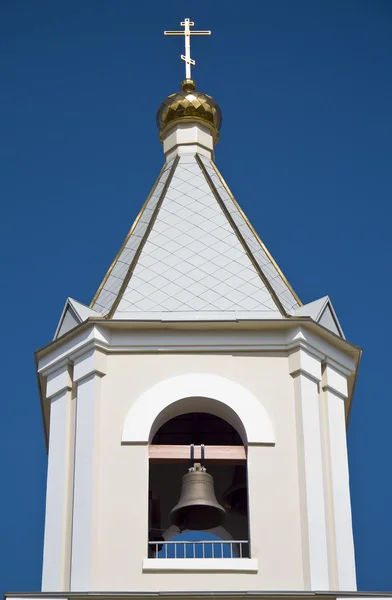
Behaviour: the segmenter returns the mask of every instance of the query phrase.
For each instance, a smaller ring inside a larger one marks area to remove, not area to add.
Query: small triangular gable
[[[100,317],[99,313],[83,304],[69,297],[66,302],[61,316],[53,339],[57,339],[72,329],[86,320],[90,317]]]
[[[298,308],[295,312],[295,316],[305,317],[306,316],[311,317],[314,321],[318,323],[335,334],[345,339],[345,337],[336,314],[334,310],[329,295],[321,298]]]

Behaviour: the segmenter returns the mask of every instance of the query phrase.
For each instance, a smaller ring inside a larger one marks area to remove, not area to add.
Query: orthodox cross
[[[185,55],[181,55],[181,59],[185,61],[186,75],[186,79],[191,79],[191,65],[195,66],[195,61],[191,59],[190,52],[190,36],[193,35],[203,36],[207,35],[211,35],[211,31],[196,31],[198,30],[191,31],[190,28],[194,26],[194,22],[191,22],[189,18],[185,18],[184,22],[179,23],[185,29],[182,31],[164,31],[164,35],[171,36],[176,36],[185,35]]]

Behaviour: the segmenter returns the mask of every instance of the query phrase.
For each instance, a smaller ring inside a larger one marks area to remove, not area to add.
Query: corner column
[[[87,591],[93,589],[91,578],[91,570],[93,561],[94,541],[97,533],[95,519],[98,493],[97,484],[98,474],[100,423],[101,387],[102,378],[106,373],[106,355],[100,351],[94,348],[75,358],[74,363],[74,382],[77,386],[75,462],[73,514],[72,554],[71,565],[71,591]]]
[[[74,403],[72,401],[72,366],[66,362],[47,374],[46,387],[46,398],[50,405],[50,421],[47,481],[46,509],[42,582],[42,591],[60,592],[69,590],[70,562],[70,546],[72,518],[73,462],[75,423]]]
[[[323,401],[326,425],[326,449],[329,465],[328,473],[332,519],[332,524],[335,552],[335,571],[336,589],[347,591],[356,591],[356,577],[350,494],[346,431],[345,402],[348,396],[347,383],[347,377],[351,372],[327,358],[323,365],[322,385]]]
[[[318,590],[330,590],[328,558],[326,517],[324,493],[322,444],[320,420],[320,401],[321,359],[316,355],[300,347],[294,349],[289,358],[289,370],[294,382],[294,392],[297,427],[297,436],[299,479],[302,531],[303,535],[303,548],[304,582],[305,589]]]

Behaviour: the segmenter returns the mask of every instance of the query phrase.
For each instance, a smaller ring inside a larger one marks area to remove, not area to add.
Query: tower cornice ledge
[[[330,363],[351,373],[357,368],[361,352],[361,348],[334,334],[310,318],[299,318],[255,321],[251,320],[186,322],[182,321],[163,322],[159,321],[137,322],[100,319],[87,320],[58,339],[39,349],[35,353],[39,373],[46,376],[68,360],[73,363],[77,357],[95,347],[107,352],[173,351],[177,352],[186,351],[203,352],[208,350],[221,351],[237,350],[274,351],[290,351],[298,347],[302,347],[322,360],[329,359]]]
[[[392,592],[358,592],[314,591],[254,591],[250,590],[236,591],[210,591],[206,590],[196,592],[188,591],[168,592],[164,591],[144,592],[137,591],[117,592],[104,591],[100,592],[60,592],[4,593],[4,600],[10,599],[15,600],[22,598],[26,600],[30,599],[37,599],[41,598],[47,600],[54,598],[64,599],[71,598],[104,598],[108,600],[119,598],[125,598],[139,599],[165,597],[167,600],[174,599],[191,597],[196,599],[208,597],[217,598],[264,598],[285,599],[289,600],[292,598],[297,600],[313,598],[322,599],[333,599],[340,600],[352,598],[360,598],[364,600],[368,598],[372,598],[372,600],[379,598],[392,598]]]
[[[154,321],[136,322],[90,318],[51,343],[36,351],[35,356],[40,386],[41,405],[45,431],[48,431],[48,418],[46,387],[48,376],[66,365],[77,366],[79,357],[85,356],[98,350],[100,355],[120,353],[204,353],[208,352],[221,353],[238,353],[242,352],[257,353],[279,353],[283,356],[289,356],[297,349],[301,349],[325,364],[333,365],[334,369],[348,377],[348,392],[346,402],[346,415],[349,415],[361,353],[359,347],[336,335],[310,318],[297,318],[255,321],[251,320],[235,321],[202,321],[194,322],[174,321],[170,322]]]

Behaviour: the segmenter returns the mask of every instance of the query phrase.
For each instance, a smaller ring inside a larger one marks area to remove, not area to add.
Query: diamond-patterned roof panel
[[[154,210],[161,195],[170,172],[173,162],[171,161],[165,165],[163,171],[158,179],[144,208],[135,222],[128,235],[123,246],[112,265],[103,283],[91,305],[94,309],[104,315],[108,313],[116,299],[128,270],[151,220]]]
[[[260,267],[264,273],[285,310],[291,313],[300,306],[298,301],[290,287],[284,279],[276,264],[270,257],[255,235],[245,218],[238,208],[234,200],[228,192],[217,172],[217,171],[206,157],[200,155],[200,159],[203,163],[218,193],[242,235],[246,243]],[[269,273],[265,272],[267,267],[269,267]]]
[[[244,216],[227,190],[217,171],[207,158],[188,154],[180,157],[176,162],[166,165],[140,215],[108,273],[92,305],[96,311],[114,318],[137,318],[149,314],[153,320],[166,313],[217,313],[217,319],[222,312],[244,313],[251,312],[275,317],[279,311],[284,314],[283,308],[288,312],[297,307],[298,303],[291,289],[247,222]]]

